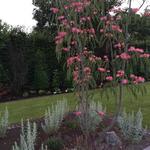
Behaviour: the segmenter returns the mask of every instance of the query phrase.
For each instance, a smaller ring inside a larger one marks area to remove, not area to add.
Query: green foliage
[[[60,80],[59,76],[60,78],[58,70],[54,70],[53,73],[52,87],[55,91],[58,89],[59,89],[60,84]]]
[[[1,83],[4,84],[8,82],[8,77],[6,71],[5,71],[3,66],[4,65],[0,64],[0,85]]]
[[[53,150],[62,150],[64,146],[63,144],[63,140],[59,138],[56,137],[52,137],[47,140],[46,144],[48,148],[48,149]]]
[[[44,70],[44,66],[42,61],[43,59],[42,53],[39,49],[39,51],[37,51],[36,56],[36,61],[34,73],[34,82],[33,80],[34,88],[37,89],[47,89],[49,85],[48,84],[48,77],[46,71]]]
[[[65,61],[65,55],[64,53],[61,62],[58,62],[55,53],[55,45],[54,38],[57,32],[56,24],[55,21],[56,15],[51,13],[50,8],[54,2],[50,0],[33,0],[33,4],[37,7],[34,10],[34,18],[37,22],[37,26],[35,28],[32,33],[28,34],[20,27],[15,28],[11,27],[5,23],[0,20],[0,82],[2,82],[10,88],[12,93],[17,96],[22,95],[23,91],[27,91],[29,89],[44,89],[48,87],[52,89],[58,87],[58,81],[59,83],[60,89],[65,89],[72,86],[72,82],[66,81],[66,69],[63,65]],[[131,37],[130,44],[131,45],[145,49],[146,51],[150,51],[150,18],[142,16],[136,14],[132,14],[132,20],[129,26],[130,34]],[[145,62],[137,61],[133,65],[135,66],[129,70],[133,70],[138,75],[144,76],[148,81],[150,78],[150,65]],[[106,41],[102,41],[102,45],[96,47],[94,51],[96,55],[101,56],[105,55],[105,49],[107,45]],[[106,8],[106,12],[103,13],[107,15],[107,11],[115,5],[119,5],[120,0],[105,1]],[[100,25],[99,18],[97,15],[93,20],[93,25],[96,29]],[[36,56],[39,50],[41,51],[42,55],[42,63],[38,62],[37,56]],[[54,78],[54,70],[58,70],[57,79]],[[90,46],[92,47],[93,42],[90,42]],[[125,17],[124,13],[122,17]],[[97,81],[99,82],[100,77]],[[101,39],[101,37],[98,38]]]
[[[4,113],[2,113],[4,114],[0,113],[0,119],[1,117],[0,124],[0,137],[4,137],[6,134],[8,126],[8,118],[9,116],[8,111],[6,106]]]
[[[76,120],[65,120],[64,124],[67,128],[72,129],[73,129],[73,130],[78,128],[79,127]]]
[[[20,140],[20,144],[19,147],[15,141],[15,143],[13,147],[13,150],[34,150],[35,148],[35,142],[37,134],[37,128],[36,123],[30,123],[28,119],[27,124],[25,128],[22,120],[21,127],[21,131]]]
[[[57,101],[56,105],[54,105],[56,106],[52,105],[51,109],[49,108],[45,111],[44,124],[41,124],[44,131],[46,133],[50,134],[54,132],[55,133],[59,128],[61,124],[64,117],[64,115],[67,111],[68,109],[68,105],[66,100],[62,100],[64,101]]]
[[[142,126],[143,117],[142,112],[139,110],[136,114],[133,112],[128,114],[124,111],[118,118],[118,122],[120,129],[121,127],[121,131],[122,131],[125,138],[126,139],[133,142],[140,142],[142,139],[145,132],[144,131],[143,124]]]

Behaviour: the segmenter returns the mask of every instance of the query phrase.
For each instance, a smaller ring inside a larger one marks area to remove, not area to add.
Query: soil
[[[57,134],[56,132],[55,136],[58,136],[63,140],[64,144],[64,149],[62,150],[77,150],[75,148],[77,144],[81,146],[82,145],[83,147],[84,141],[84,137],[80,128],[77,122],[76,121],[74,114],[70,113],[69,115],[65,117],[59,130]],[[122,142],[122,146],[118,146],[114,147],[106,144],[105,140],[104,140],[101,138],[103,140],[99,141],[99,147],[95,147],[93,146],[95,142],[98,138],[99,140],[99,133],[101,129],[98,129],[96,133],[90,135],[91,138],[88,143],[90,145],[92,145],[90,149],[91,150],[142,150],[147,147],[150,146],[150,132],[145,135],[140,143],[136,144],[132,144],[131,142],[123,140],[122,137],[122,136],[118,128],[116,127],[113,129],[120,138]],[[13,145],[15,141],[19,143],[20,134],[21,130],[20,124],[14,124],[10,126],[5,137],[0,139],[0,150],[12,150],[12,145]],[[33,120],[30,122],[34,121],[37,123],[38,129],[38,133],[36,143],[35,150],[40,150],[41,144],[46,142],[47,141],[49,137],[54,136],[54,135],[48,135],[44,132],[43,131],[41,127],[41,122],[42,124],[43,120],[42,118],[37,120]],[[82,148],[79,150],[83,150]]]

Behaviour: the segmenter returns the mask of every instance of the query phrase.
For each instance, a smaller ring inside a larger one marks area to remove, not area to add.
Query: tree
[[[92,95],[90,95],[89,88],[95,86],[94,82],[95,83],[93,75],[96,71],[102,81],[106,80],[108,85],[111,87],[112,92],[115,96],[116,100],[116,108],[113,119],[112,123],[104,132],[112,128],[122,110],[124,87],[128,84],[136,84],[143,83],[145,79],[140,76],[135,74],[133,63],[135,65],[137,61],[144,62],[149,61],[150,54],[144,53],[144,50],[130,45],[130,37],[129,28],[131,17],[133,10],[131,7],[131,0],[129,2],[129,7],[123,19],[122,19],[121,15],[125,12],[118,9],[108,10],[110,11],[105,14],[101,12],[105,11],[105,1],[102,1],[100,4],[98,0],[88,1],[89,0],[72,1],[60,1],[55,0],[53,9],[51,8],[54,14],[57,14],[58,27],[59,29],[56,37],[55,38],[56,47],[56,51],[60,57],[64,53],[68,54],[67,63],[67,72],[73,76],[74,85],[79,103],[78,108],[80,112],[81,124],[81,130],[84,126],[83,132],[85,136],[86,148],[84,149],[88,149],[88,138],[90,138],[89,123],[90,113],[90,102]],[[104,46],[105,55],[102,55],[101,57],[94,55],[94,51],[97,45]],[[92,20],[98,20],[96,25]],[[132,89],[132,86],[126,86],[127,88]],[[118,88],[114,88],[117,84]],[[111,15],[112,12],[115,15]]]
[[[36,61],[34,70],[34,74],[33,87],[37,90],[43,90],[48,89],[49,86],[47,73],[46,73],[43,61],[43,52],[40,50],[39,49],[36,53]]]
[[[27,45],[27,36],[25,32],[23,32],[21,28],[15,28],[11,30],[10,33],[9,37],[5,44],[6,44],[5,48],[2,50],[6,50],[7,52],[8,69],[9,71],[10,77],[10,83],[12,94],[13,95],[20,95],[23,91],[24,86],[27,80],[26,76],[28,71],[28,66],[26,61],[26,57]]]

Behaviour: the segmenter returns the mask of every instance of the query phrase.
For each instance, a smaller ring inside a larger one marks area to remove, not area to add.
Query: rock
[[[150,150],[150,146],[149,146],[144,149],[142,150]]]
[[[29,93],[28,92],[24,92],[23,95],[24,99],[25,98],[29,96]]]
[[[106,142],[108,145],[117,146],[121,146],[122,144],[121,140],[120,139],[116,134],[114,131],[110,131],[112,132],[106,132],[106,137],[105,138]]]
[[[43,95],[47,93],[46,92],[45,90],[39,90],[38,93],[39,95]]]

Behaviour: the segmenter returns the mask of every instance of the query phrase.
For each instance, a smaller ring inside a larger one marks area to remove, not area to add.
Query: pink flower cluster
[[[150,54],[146,53],[142,54],[141,53],[140,58],[149,58],[150,56]]]
[[[55,14],[59,12],[59,9],[57,8],[50,8],[51,11]]]
[[[99,111],[98,114],[100,117],[104,117],[105,113],[106,112]]]
[[[118,70],[116,76],[117,77],[123,77],[125,74],[124,70]]]
[[[150,12],[145,12],[144,15],[146,17],[150,17]]]
[[[132,12],[135,13],[137,13],[139,10],[139,8],[132,8]]]
[[[122,49],[124,46],[124,44],[122,43],[118,43],[114,45],[114,48]]]
[[[90,3],[90,1],[86,0],[81,0],[80,2],[76,1],[68,1],[69,3],[69,5],[64,5],[64,8],[65,10],[70,9],[74,10],[76,12],[82,12],[86,6],[88,6]]]
[[[77,116],[80,116],[82,114],[81,111],[77,111],[73,113]]]
[[[73,63],[77,62],[81,62],[81,60],[79,56],[72,56],[74,57],[69,57],[67,60],[67,67],[71,66]]]
[[[108,76],[107,75],[106,80],[111,81],[113,80],[113,77],[112,76]]]
[[[91,73],[91,69],[89,67],[85,67],[84,69],[84,73],[87,75],[90,75]]]
[[[136,48],[132,46],[133,47],[131,47],[127,50],[130,52],[136,52],[143,53],[144,51],[144,50],[140,48]]]
[[[80,20],[81,23],[88,21],[91,21],[91,17],[81,17]]]
[[[64,38],[67,34],[67,32],[58,32],[58,34],[55,38],[55,43],[57,44],[61,44],[62,43]]]
[[[106,112],[100,111],[98,112],[97,112],[100,117],[104,117],[105,113]],[[77,111],[73,113],[77,116],[79,116],[83,113],[81,111]]]
[[[145,80],[143,77],[134,75],[135,74],[131,74],[130,77],[132,80],[134,84],[143,83]]]
[[[123,30],[119,28],[121,27],[117,25],[113,25],[111,26],[113,31],[123,32],[121,31]]]
[[[101,67],[97,69],[99,72],[106,72],[106,69],[105,68],[101,68]]]
[[[128,53],[124,52],[125,53],[120,54],[120,58],[124,60],[127,60],[131,58],[131,57]]]
[[[126,79],[122,79],[121,82],[123,84],[128,84],[128,80]]]
[[[84,30],[74,27],[72,27],[71,32],[74,33],[79,34],[79,33],[83,34],[84,33],[95,34],[95,29],[94,28],[86,29],[82,29]]]

